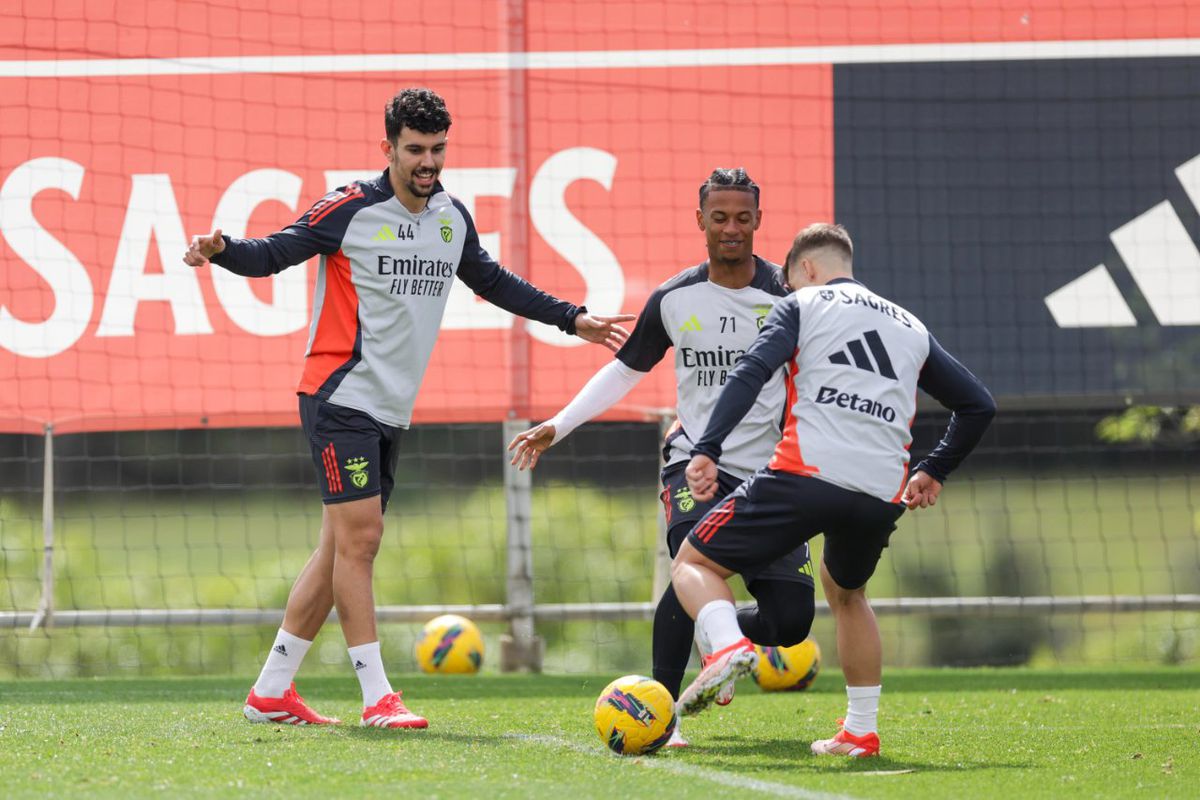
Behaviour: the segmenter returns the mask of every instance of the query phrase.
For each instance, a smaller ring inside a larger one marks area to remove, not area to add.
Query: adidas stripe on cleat
[[[364,709],[360,723],[362,727],[405,728],[422,729],[428,727],[428,722],[425,718],[411,712],[402,701],[400,692],[393,692],[386,695],[371,707]]]
[[[696,678],[681,694],[678,705],[683,715],[694,715],[705,709],[723,694],[731,700],[733,696],[728,687],[737,679],[749,673],[757,665],[758,655],[749,639],[744,637],[733,644],[704,658],[702,670]]]
[[[281,698],[260,697],[251,689],[243,708],[243,716],[251,722],[257,723],[303,725],[324,725],[339,724],[340,720],[319,714],[305,703],[296,691],[294,682]]]

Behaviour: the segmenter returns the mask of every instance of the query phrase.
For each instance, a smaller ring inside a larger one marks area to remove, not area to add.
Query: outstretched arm
[[[600,415],[617,403],[645,377],[647,373],[631,369],[618,360],[614,360],[597,372],[571,401],[551,419],[516,436],[508,446],[509,451],[515,451],[511,463],[522,470],[535,467],[541,453],[560,441],[580,425]]]
[[[356,184],[328,193],[291,225],[266,237],[241,239],[224,236],[219,228],[209,235],[195,235],[182,260],[191,267],[201,267],[210,261],[236,274],[248,277],[263,277],[275,274],[293,265],[301,263],[319,254],[329,255],[338,251],[349,218],[357,208],[353,201],[363,198],[362,191]]]
[[[522,469],[534,467],[541,453],[563,439],[579,425],[599,415],[622,399],[661,360],[672,343],[662,323],[661,302],[667,291],[660,286],[648,298],[632,334],[620,349],[615,360],[601,369],[554,418],[518,435],[509,445],[509,451],[515,450],[512,463]]]

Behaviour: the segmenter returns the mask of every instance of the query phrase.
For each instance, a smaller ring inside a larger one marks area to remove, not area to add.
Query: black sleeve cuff
[[[587,309],[585,305],[581,305],[575,308],[573,312],[569,312],[564,329],[565,332],[570,335],[576,335],[576,318],[581,315],[588,313]]]

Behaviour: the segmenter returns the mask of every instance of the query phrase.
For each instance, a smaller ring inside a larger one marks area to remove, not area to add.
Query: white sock
[[[849,733],[859,736],[877,731],[877,716],[882,685],[874,686],[847,686],[848,706],[844,727]]]
[[[393,691],[385,673],[381,658],[380,643],[378,641],[348,648],[349,658],[362,687],[364,709],[374,705],[385,695]]]
[[[697,649],[701,654],[706,654],[710,653],[712,649],[705,636],[699,624],[696,624],[694,628],[694,642]]]
[[[254,693],[260,697],[281,698],[290,686],[312,642],[292,635],[280,628],[260,674],[254,686]]]
[[[719,651],[735,643],[745,636],[739,628],[734,604],[727,600],[713,600],[702,607],[696,618],[696,626],[711,648],[710,653]]]

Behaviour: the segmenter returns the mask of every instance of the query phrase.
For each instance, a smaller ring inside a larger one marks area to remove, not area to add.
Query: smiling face
[[[750,191],[714,188],[708,194],[702,207],[696,211],[698,227],[705,232],[709,260],[712,265],[734,266],[746,262],[752,256],[754,234],[761,222],[761,210],[756,207],[754,194]]]
[[[433,193],[435,185],[444,165],[448,132],[422,133],[408,127],[402,127],[394,143],[384,138],[382,148],[388,160],[391,183],[399,201],[411,211],[417,212],[424,208],[426,200]]]

